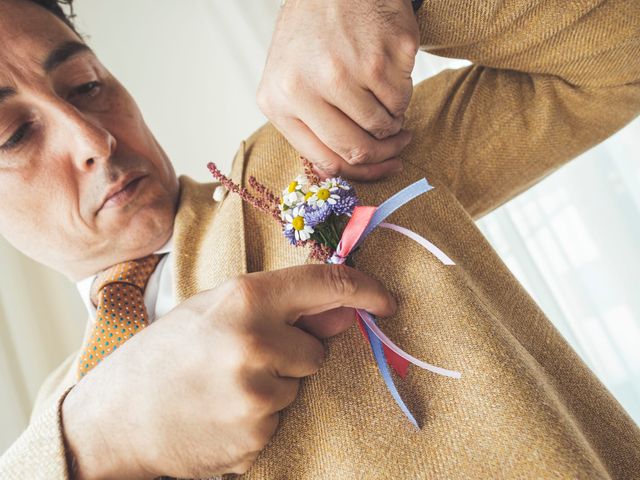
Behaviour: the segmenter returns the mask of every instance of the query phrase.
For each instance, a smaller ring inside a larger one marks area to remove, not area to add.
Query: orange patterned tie
[[[154,254],[137,260],[124,262],[107,269],[98,275],[92,285],[91,294],[92,300],[97,307],[97,317],[91,341],[86,345],[79,364],[78,378],[82,377],[100,362],[106,356],[148,325],[148,317],[144,301],[143,293],[148,280],[160,259],[159,255]]]

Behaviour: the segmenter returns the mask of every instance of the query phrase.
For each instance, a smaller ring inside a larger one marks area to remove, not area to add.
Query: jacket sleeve
[[[60,397],[57,402],[51,404],[39,412],[37,416],[33,417],[28,427],[10,448],[0,458],[0,478],[4,479],[63,480],[69,479],[62,429],[61,416],[61,406],[64,399],[72,387],[69,387]]]
[[[488,2],[484,0],[458,1],[425,2],[418,14],[422,49],[438,55],[471,60],[472,66],[456,70],[447,70],[417,85],[407,116],[407,127],[414,132],[414,140],[404,153],[405,161],[415,164],[447,185],[473,218],[480,217],[529,187],[571,159],[608,137],[633,119],[640,109],[640,2],[629,0],[567,2],[558,0],[543,2],[526,1]]]
[[[26,479],[69,480],[70,476],[68,470],[62,424],[61,407],[66,396],[75,383],[75,376],[76,364],[79,352],[74,352],[48,376],[38,392],[28,427],[6,452],[0,458],[0,479]]]

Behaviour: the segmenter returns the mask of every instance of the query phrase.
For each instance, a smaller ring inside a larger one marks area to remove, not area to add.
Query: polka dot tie
[[[83,377],[104,358],[148,325],[148,318],[143,295],[145,287],[161,256],[155,254],[137,260],[124,262],[107,269],[98,275],[92,285],[91,294],[92,301],[97,307],[97,316],[93,333],[90,341],[86,346],[81,357],[79,365],[78,378]]]

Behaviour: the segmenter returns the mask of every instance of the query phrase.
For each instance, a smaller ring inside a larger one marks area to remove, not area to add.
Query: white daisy
[[[296,241],[307,241],[314,232],[313,228],[306,224],[304,217],[304,205],[301,205],[283,212],[285,222],[285,231],[293,231]]]
[[[312,185],[310,188],[311,195],[307,197],[307,201],[310,205],[320,207],[327,203],[330,205],[334,205],[340,197],[339,198],[338,192],[341,187],[336,182],[331,179],[324,181],[319,185]]]
[[[287,188],[284,189],[282,193],[282,205],[291,208],[295,207],[304,202],[304,197],[308,190],[308,179],[302,175],[298,175],[296,179],[289,184]]]
[[[342,178],[336,177],[338,178],[332,178],[328,179],[322,183],[329,189],[336,187],[343,190],[349,190],[352,188],[351,187],[348,183],[341,179]]]

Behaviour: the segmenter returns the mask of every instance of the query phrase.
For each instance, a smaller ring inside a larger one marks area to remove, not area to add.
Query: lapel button
[[[226,196],[228,192],[228,190],[222,185],[220,185],[216,187],[214,191],[213,196],[214,201],[219,202],[221,202]]]

